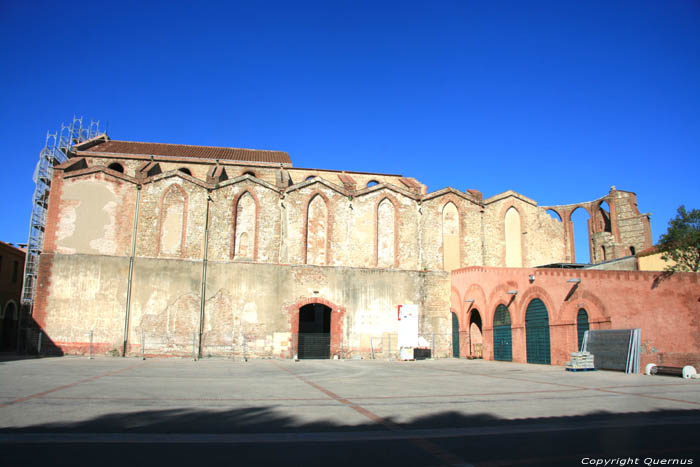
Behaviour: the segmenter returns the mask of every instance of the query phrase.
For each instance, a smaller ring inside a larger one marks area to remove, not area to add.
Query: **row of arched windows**
[[[187,194],[179,185],[173,184],[164,192],[161,203],[159,255],[176,257],[184,255],[183,247],[187,222]],[[316,194],[309,201],[306,212],[304,260],[306,264],[325,265],[330,263],[329,250],[332,227],[330,223],[330,212],[327,199],[322,194]],[[233,201],[233,227],[234,231],[231,252],[231,259],[257,260],[257,236],[259,206],[258,201],[251,192],[246,190]],[[388,198],[384,198],[377,206],[376,258],[378,267],[397,267],[397,216],[395,204]]]
[[[107,167],[107,168],[115,171],[121,173],[125,173],[125,168],[123,164],[118,162],[111,162]],[[176,170],[187,175],[192,176],[192,173],[190,169],[186,167],[181,167]],[[258,176],[252,171],[247,170],[240,175],[250,175],[256,177]]]

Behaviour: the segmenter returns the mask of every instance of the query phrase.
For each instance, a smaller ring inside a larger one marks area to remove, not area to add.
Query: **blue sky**
[[[604,1],[268,2],[79,2],[0,2],[0,104],[3,169],[0,187],[4,220],[0,225],[0,240],[25,243],[33,189],[32,173],[46,134],[77,115],[100,120],[113,139],[288,150],[295,166],[405,174],[420,179],[433,191],[447,186],[478,189],[488,196],[512,189],[546,205],[587,201],[606,195],[611,185],[637,193],[641,212],[651,212],[654,240],[664,231],[679,204],[700,209],[700,1]]]

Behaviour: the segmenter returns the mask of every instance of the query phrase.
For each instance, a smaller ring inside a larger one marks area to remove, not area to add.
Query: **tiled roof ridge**
[[[189,147],[197,148],[220,149],[227,149],[249,151],[254,151],[275,152],[286,153],[286,151],[275,150],[265,149],[243,148],[232,147],[222,146],[198,145],[191,144],[169,143],[156,142],[148,141],[136,141],[122,140],[111,139],[103,143],[107,143],[109,142],[116,143],[146,144],[148,144]]]

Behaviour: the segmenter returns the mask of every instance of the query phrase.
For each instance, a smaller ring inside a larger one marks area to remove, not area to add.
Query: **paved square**
[[[364,461],[372,463],[387,453],[380,443],[399,443],[407,465],[506,465],[514,459],[496,449],[498,463],[484,449],[522,435],[540,441],[564,434],[597,437],[597,443],[587,443],[592,450],[610,449],[599,436],[600,431],[641,434],[639,440],[618,446],[622,451],[640,449],[698,449],[664,444],[646,445],[642,431],[663,426],[663,433],[696,431],[700,424],[700,380],[603,372],[567,372],[560,367],[451,359],[419,362],[373,361],[323,361],[253,360],[246,362],[218,359],[199,360],[98,358],[93,360],[64,357],[0,362],[0,447],[14,446],[49,443],[56,449],[65,444],[201,443],[232,446],[286,443],[285,449],[299,450],[305,444],[323,445],[319,453],[339,443],[346,447],[359,443],[376,457]],[[531,464],[555,465],[557,460],[570,461],[580,455],[559,446],[538,452]],[[479,440],[485,452],[464,448],[466,439]],[[262,464],[276,462],[263,452],[255,458]],[[361,461],[351,455],[348,466]],[[532,444],[519,442],[520,449]]]

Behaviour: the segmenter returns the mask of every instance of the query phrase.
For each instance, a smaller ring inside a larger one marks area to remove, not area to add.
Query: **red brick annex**
[[[700,365],[700,286],[699,275],[695,273],[675,273],[669,276],[659,272],[576,269],[467,267],[452,272],[452,310],[458,318],[461,339],[460,354],[467,356],[473,354],[469,324],[475,321],[483,323],[478,340],[483,339],[483,355],[485,359],[538,363],[550,363],[545,361],[539,361],[537,353],[528,348],[527,331],[528,325],[533,326],[533,320],[528,318],[528,313],[544,307],[547,322],[549,354],[553,365],[564,365],[570,354],[580,348],[582,332],[589,329],[641,329],[641,365],[652,363],[669,366]]]
[[[700,286],[697,273],[637,272],[636,254],[652,247],[649,215],[638,211],[636,194],[613,187],[599,199],[571,205],[546,206],[511,190],[486,198],[478,190],[447,187],[433,191],[415,178],[398,175],[294,167],[287,152],[119,141],[102,134],[71,146],[67,160],[53,167],[46,213],[44,241],[29,296],[33,299],[21,336],[42,333],[45,351],[80,354],[206,356],[281,358],[368,358],[397,355],[397,306],[409,304],[418,308],[418,333],[436,357],[469,357],[562,365],[578,346],[582,329],[642,329],[642,363],[697,364],[700,345]],[[576,264],[571,215],[580,208],[587,213],[591,265]]]

